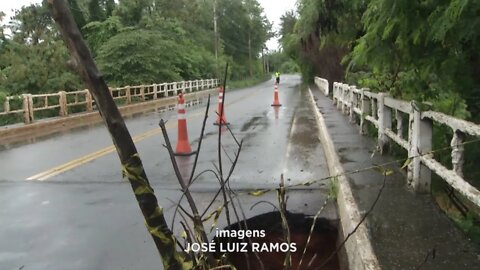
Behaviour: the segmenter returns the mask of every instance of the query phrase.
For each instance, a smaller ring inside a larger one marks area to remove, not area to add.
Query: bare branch
[[[196,205],[192,196],[181,174],[176,161],[174,154],[163,119],[161,119],[159,124],[161,128],[170,157],[174,170],[182,190],[185,194],[185,196],[193,214],[193,220],[195,232],[201,237],[202,242],[207,243],[208,239],[202,222],[197,209]]]
[[[190,177],[188,182],[189,184],[190,185],[193,179],[196,169],[200,152],[205,130],[206,122],[208,118],[208,113],[210,105],[210,96],[209,94],[208,99],[206,109],[201,131],[196,153],[194,162]]]
[[[176,203],[176,208],[173,215],[172,222],[172,232],[174,229],[174,223],[176,219],[176,214],[178,211],[179,206],[185,196],[185,192],[183,192],[177,204]],[[189,184],[187,188],[189,191],[190,186],[202,175],[205,173],[209,172],[213,173],[216,178],[219,179],[219,178],[215,171],[211,170],[212,169],[208,169],[203,171],[194,178]],[[202,219],[203,215],[203,213],[201,216]]]
[[[316,221],[319,216],[326,206],[329,200],[329,197],[327,197],[324,202],[322,206],[317,212],[313,219],[309,234],[300,260],[297,268],[301,270],[301,266],[309,244],[316,224]]]
[[[383,183],[378,193],[376,198],[369,209],[364,215],[360,221],[355,227],[347,236],[332,254],[324,261],[321,266],[315,269],[321,269],[326,266],[331,259],[335,256],[353,234],[357,231],[360,226],[365,220],[370,213],[372,212],[378,201],[383,191],[386,184],[386,179],[387,175],[386,170],[383,175],[384,175]]]
[[[284,242],[286,242],[290,246],[291,240],[290,230],[288,222],[286,218],[286,209],[285,190],[283,174],[281,174],[280,184],[280,188],[277,190],[280,210],[280,212],[282,223],[282,227],[284,235]],[[284,264],[284,269],[287,270],[291,269],[292,263],[291,252],[287,251],[285,255]]]
[[[227,203],[227,197],[225,191],[223,173],[222,157],[221,148],[221,140],[222,136],[221,131],[222,127],[222,123],[224,112],[224,104],[226,93],[225,88],[226,90],[226,84],[228,68],[228,61],[225,68],[225,71],[223,85],[223,89],[224,89],[222,97],[222,103],[220,107],[220,121],[218,127],[218,150],[219,170],[219,174],[221,182],[221,188],[223,197],[225,204]],[[225,210],[226,218],[228,226],[231,226],[231,223],[229,209],[228,205],[226,205]],[[227,122],[223,124],[227,125]]]
[[[257,203],[253,204],[250,208],[250,210],[254,210],[252,209],[254,208],[260,204],[263,203],[271,205],[273,208],[279,212],[280,212],[279,208],[275,205],[272,203],[268,201],[258,201]]]

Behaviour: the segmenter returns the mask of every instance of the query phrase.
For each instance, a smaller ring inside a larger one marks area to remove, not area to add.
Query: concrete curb
[[[98,111],[95,112],[81,113],[64,117],[55,118],[50,120],[41,121],[30,124],[15,126],[0,127],[0,144],[14,143],[28,139],[34,134],[37,136],[43,136],[72,128],[94,124],[103,121]],[[175,103],[177,99],[177,96],[172,96],[150,101],[133,104],[125,106],[119,107],[120,112],[123,117],[151,110],[161,106],[166,106]],[[186,101],[192,100],[208,96],[210,94],[215,94],[219,91],[215,88],[212,89],[195,92],[184,95]]]
[[[337,175],[339,188],[337,196],[338,213],[340,218],[341,229],[344,239],[352,232],[356,225],[360,222],[361,218],[358,207],[353,196],[350,185],[335,149],[333,142],[329,133],[324,119],[316,106],[313,94],[310,88],[308,88],[311,104],[314,108],[315,116],[318,124],[319,134],[319,138],[323,146],[330,175]],[[362,270],[377,270],[381,269],[379,263],[371,245],[368,230],[363,222],[355,233],[350,238],[345,244],[344,249],[345,249],[348,263],[348,269],[353,270],[359,269]]]

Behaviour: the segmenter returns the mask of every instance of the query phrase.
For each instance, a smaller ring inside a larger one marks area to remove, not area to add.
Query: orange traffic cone
[[[186,118],[185,101],[182,92],[178,96],[178,138],[176,148],[175,155],[182,156],[189,156],[195,154],[196,152],[192,150],[188,138],[187,123]]]
[[[226,119],[225,114],[224,106],[222,106],[223,102],[223,98],[224,90],[222,85],[219,89],[219,96],[217,114],[218,116],[216,122],[215,121],[214,125],[228,125],[231,123],[228,123]]]
[[[274,99],[273,104],[270,105],[273,106],[281,106],[280,102],[279,101],[278,90],[278,86],[279,85],[275,84],[274,91]]]

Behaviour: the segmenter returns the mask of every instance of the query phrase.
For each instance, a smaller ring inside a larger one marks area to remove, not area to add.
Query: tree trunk
[[[88,87],[96,103],[103,120],[109,131],[123,167],[123,175],[128,178],[140,208],[145,218],[147,228],[150,233],[161,256],[165,269],[173,270],[182,269],[191,269],[192,263],[185,260],[185,255],[176,250],[176,240],[168,226],[163,214],[163,210],[159,205],[145,173],[142,163],[132,139],[121,115],[108,89],[108,86],[99,72],[75,22],[70,11],[63,0],[48,0],[48,4],[52,14],[59,27],[65,42],[71,54],[78,65],[78,72]]]

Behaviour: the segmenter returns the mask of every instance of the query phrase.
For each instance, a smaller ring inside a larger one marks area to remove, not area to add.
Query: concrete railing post
[[[360,134],[364,135],[368,134],[366,133],[368,132],[366,122],[367,124],[366,116],[370,115],[371,109],[370,99],[367,97],[366,97],[364,93],[366,91],[363,89],[361,89],[361,108],[360,127]]]
[[[85,91],[86,106],[86,110],[89,112],[93,111],[93,101],[92,96],[89,91],[88,89],[83,91]]]
[[[132,103],[131,102],[131,90],[130,86],[126,86],[125,88],[126,102],[128,104]]]
[[[403,119],[400,111],[399,110],[395,110],[396,123],[397,131],[397,135],[401,138],[403,138]]]
[[[463,144],[465,136],[462,132],[458,131],[454,131],[452,141],[451,139],[452,154],[451,152],[452,162],[452,169],[455,173],[461,177],[463,177],[464,151],[464,146]]]
[[[59,99],[60,110],[59,112],[60,116],[66,116],[68,115],[67,100],[67,96],[65,91],[60,91],[59,93],[58,91]]]
[[[6,100],[4,102],[4,112],[10,112],[10,105],[9,100],[7,97]]]
[[[33,102],[32,95],[30,94],[24,94],[22,95],[23,99],[23,105],[22,105],[24,112],[24,122],[25,124],[29,124],[33,122]]]
[[[409,166],[410,173],[409,174],[409,185],[411,185],[415,191],[422,193],[430,192],[431,180],[431,171],[421,163],[421,155],[431,155],[429,153],[432,147],[432,135],[433,125],[431,119],[421,119],[421,112],[414,109],[411,125],[411,129],[412,129],[410,145],[409,156],[412,160]]]
[[[338,108],[343,114],[344,112],[344,98],[345,92],[343,83],[342,82],[339,86],[339,103]]]
[[[354,86],[350,86],[349,89],[349,105],[350,103],[349,110],[349,119],[350,123],[355,123],[355,113],[354,109],[356,106],[356,101],[355,93],[356,87]]]
[[[154,84],[153,87],[153,98],[155,101],[158,97],[158,84]]]
[[[142,85],[140,87],[140,92],[141,100],[144,101],[145,101],[145,87],[146,86]]]
[[[338,83],[334,82],[333,87],[333,95],[332,99],[333,105],[336,105],[336,94],[337,96],[336,90],[337,84]]]
[[[342,113],[347,114],[348,105],[349,95],[349,86],[346,84],[344,84],[343,87],[343,95],[342,99],[343,99]]]
[[[177,83],[173,83],[172,86],[173,95],[175,96],[179,94],[178,92]]]
[[[380,151],[380,153],[384,153],[388,147],[389,141],[388,137],[385,133],[385,129],[391,129],[392,122],[391,119],[392,115],[391,114],[391,109],[385,106],[384,101],[384,99],[386,95],[385,93],[379,93],[378,96],[378,144]]]
[[[325,95],[328,96],[329,96],[330,93],[329,82],[328,80],[325,80]]]

